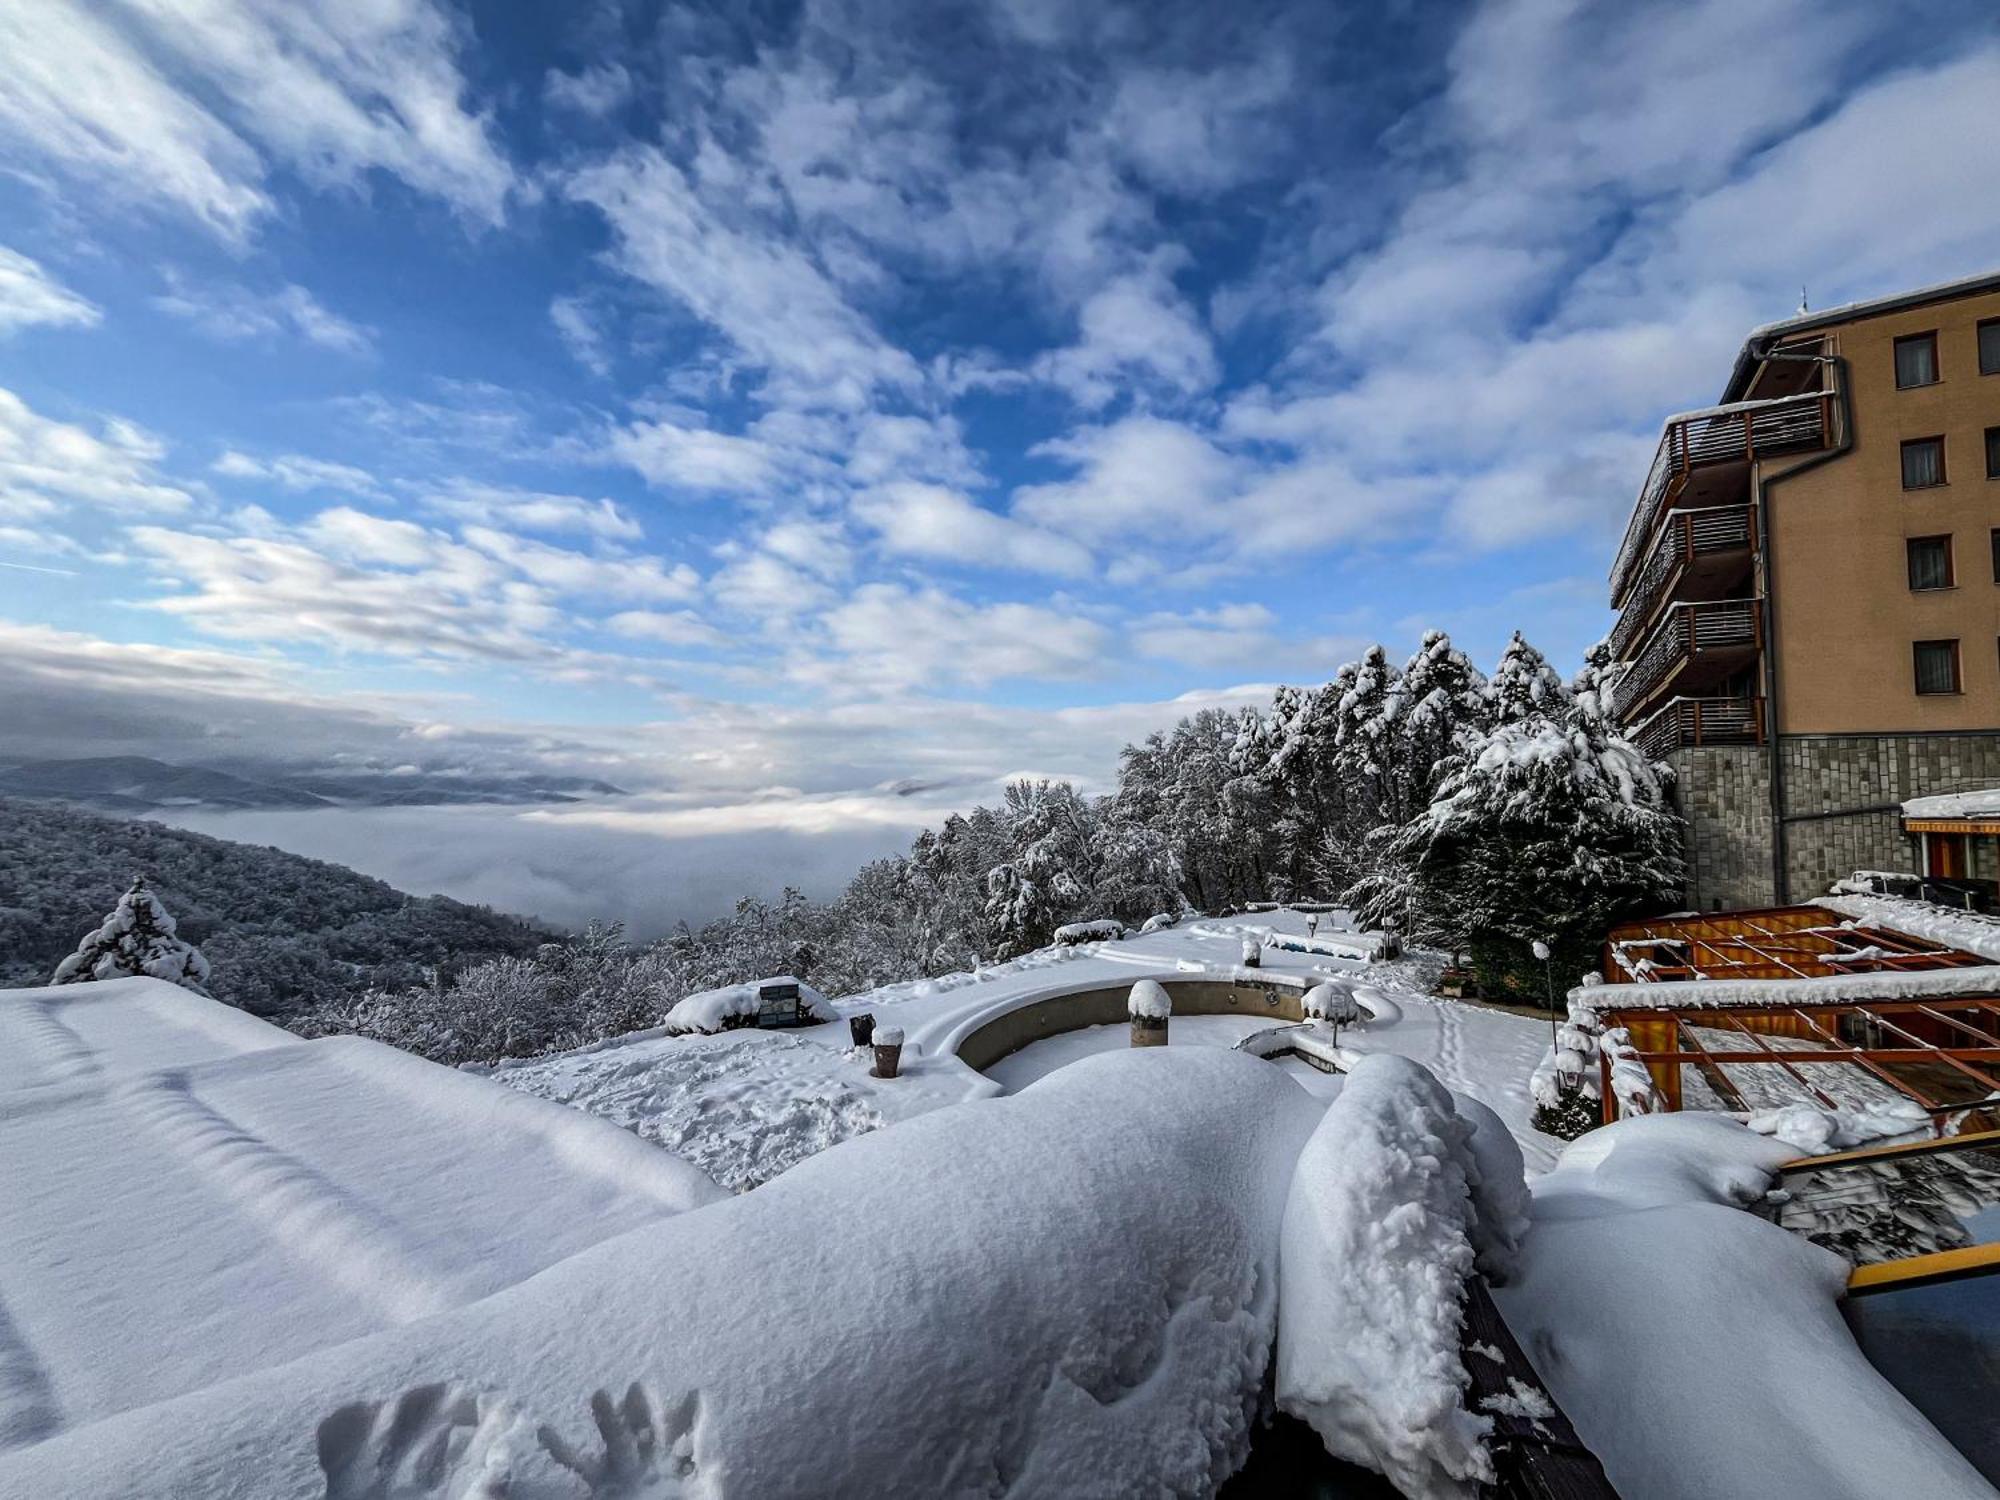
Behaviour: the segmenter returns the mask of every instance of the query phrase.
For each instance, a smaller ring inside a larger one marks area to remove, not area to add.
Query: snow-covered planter
[[[1244,938],[1241,943],[1240,952],[1242,966],[1248,968],[1261,967],[1262,945],[1257,938]]]
[[[891,1079],[898,1077],[904,1044],[904,1034],[901,1026],[877,1026],[874,1032],[872,1042],[874,1058],[872,1077]]]
[[[1131,1045],[1135,1047],[1167,1045],[1172,1007],[1171,998],[1165,987],[1153,980],[1140,980],[1133,985],[1128,996],[1128,1015],[1131,1025]]]
[[[785,974],[687,995],[669,1010],[662,1024],[669,1033],[713,1033],[736,1027],[757,1025],[767,1006],[766,989],[796,987],[797,1014],[802,1022],[828,1022],[837,1018],[825,995],[794,977]]]
[[[1125,936],[1126,928],[1115,920],[1101,919],[1068,924],[1056,928],[1053,936],[1055,945],[1061,947],[1072,947],[1094,942],[1117,941]]]

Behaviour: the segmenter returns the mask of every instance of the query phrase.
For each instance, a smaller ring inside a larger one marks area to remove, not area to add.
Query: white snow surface
[[[1775,1186],[1774,1168],[1796,1152],[1716,1114],[1683,1113],[1637,1117],[1590,1133],[1566,1149],[1556,1169],[1534,1180],[1531,1224],[1515,1282],[1494,1292],[1499,1308],[1559,1402],[1626,1500],[1709,1500],[1728,1495],[1771,1500],[1992,1499],[1995,1491],[1861,1355],[1837,1308],[1849,1268],[1842,1259],[1743,1209]]]
[[[1990,817],[2000,813],[2000,786],[1975,789],[1908,799],[1901,805],[1905,818],[1928,819]]]
[[[1841,895],[1822,898],[1814,903],[1868,927],[1884,929],[1948,946],[2000,963],[2000,919],[1921,901],[1870,895]]]
[[[1360,1060],[1299,1158],[1284,1218],[1276,1391],[1279,1408],[1311,1424],[1332,1454],[1382,1472],[1404,1493],[1445,1500],[1471,1497],[1494,1473],[1484,1442],[1493,1424],[1465,1407],[1466,1374],[1460,1356],[1465,1284],[1479,1258],[1477,1243],[1491,1241],[1495,1270],[1510,1266],[1524,1221],[1521,1155],[1495,1116],[1477,1105],[1462,1119],[1450,1094],[1430,1074],[1407,1059],[1383,1055]],[[1488,1155],[1475,1156],[1471,1139],[1482,1130],[1490,1136]],[[1497,1206],[1496,1223],[1481,1218]]]
[[[820,1021],[832,1020],[834,1014],[823,994],[794,976],[780,975],[687,995],[671,1008],[664,1019],[665,1030],[676,1033],[692,1032],[713,1033],[723,1030],[729,1021],[757,1016],[761,1005],[760,990],[767,985],[793,985],[798,987],[800,1007]]]
[[[1279,1233],[1293,1163],[1320,1109],[1271,1065],[1218,1048],[1165,1048],[1092,1058],[1011,1098],[975,1102],[837,1146],[754,1192],[612,1237],[484,1300],[127,1411],[0,1456],[0,1494],[201,1497],[207,1500],[343,1500],[356,1496],[709,1497],[1206,1494],[1242,1460],[1275,1330]],[[526,1111],[543,1107],[462,1075],[456,1081]],[[214,1307],[220,1286],[187,1307]]]
[[[0,1212],[0,1448],[82,1431],[134,1409],[282,1366],[304,1355],[475,1302],[597,1242],[723,1196],[697,1169],[606,1124],[360,1038],[304,1041],[175,984],[136,978],[0,993],[0,1055],[8,1060],[0,1109],[5,1212]],[[125,1489],[0,1484],[5,1495],[109,1495]]]

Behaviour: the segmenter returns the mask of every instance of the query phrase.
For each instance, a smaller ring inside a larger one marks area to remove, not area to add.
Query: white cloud
[[[104,419],[99,436],[80,426],[42,417],[11,391],[0,389],[0,518],[25,519],[51,516],[71,505],[88,505],[123,512],[171,512],[189,509],[194,499],[187,491],[163,479],[155,467],[167,451],[159,439],[135,425],[115,418]]]
[[[604,622],[607,629],[624,637],[672,646],[695,646],[722,649],[730,646],[729,638],[701,617],[687,610],[666,611],[632,610],[614,614]]]
[[[1026,487],[1015,492],[1014,511],[1021,519],[1104,546],[1124,540],[1143,548],[1162,535],[1181,547],[1190,539],[1213,538],[1227,527],[1223,504],[1242,476],[1242,465],[1191,427],[1151,416],[1135,416],[1041,444],[1034,452],[1073,464],[1079,471],[1073,479]]]
[[[1112,279],[1085,299],[1079,313],[1079,337],[1073,346],[1044,353],[1035,360],[1034,373],[1066,390],[1083,407],[1094,411],[1121,395],[1154,387],[1184,397],[1206,390],[1218,380],[1219,368],[1209,338],[1157,258],[1147,269]]]
[[[550,70],[544,78],[543,96],[550,105],[593,118],[605,116],[629,100],[632,96],[634,85],[630,73],[620,64],[612,62],[586,67],[574,73]]]
[[[518,573],[560,595],[641,601],[681,600],[691,597],[700,585],[699,575],[685,563],[668,567],[659,557],[594,556],[556,547],[485,526],[468,525],[460,533],[466,543],[503,562]]]
[[[995,567],[1072,577],[1086,575],[1091,569],[1091,552],[1075,540],[983,509],[961,492],[940,485],[905,480],[862,492],[852,504],[855,517],[878,533],[885,550],[895,555],[945,560],[972,567]]]
[[[582,299],[571,296],[559,296],[551,301],[549,309],[550,320],[564,344],[579,364],[600,377],[609,376],[611,363],[606,341]]]
[[[1303,640],[1283,636],[1277,616],[1264,605],[1251,602],[1176,613],[1153,613],[1134,623],[1128,632],[1134,649],[1142,656],[1189,665],[1204,670],[1247,670],[1275,676],[1301,672],[1323,676],[1366,649],[1366,642],[1353,637],[1325,637]]]
[[[102,321],[99,307],[57,282],[35,259],[0,245],[0,338],[32,326],[91,327]]]
[[[1109,631],[1095,621],[1042,606],[1010,602],[976,604],[934,588],[914,590],[891,584],[865,584],[825,616],[824,624],[842,659],[832,669],[832,677],[884,686],[952,682],[983,684],[1004,678],[1075,679],[1102,675],[1113,642]]]
[[[269,5],[250,0],[133,0],[114,14],[80,5],[11,6],[0,17],[0,128],[27,150],[126,198],[174,207],[200,220],[226,239],[241,241],[273,206],[264,182],[272,159],[323,185],[358,188],[369,170],[382,170],[449,202],[470,220],[498,223],[514,178],[480,115],[468,111],[455,58],[464,27],[429,0],[390,5],[311,3]]]
[[[358,467],[296,454],[281,454],[261,459],[234,449],[226,450],[211,466],[212,472],[230,478],[273,483],[288,491],[330,490],[366,497],[382,497],[383,491],[373,475]]]
[[[611,499],[523,490],[458,478],[424,489],[421,500],[427,509],[460,520],[500,527],[546,533],[582,533],[607,541],[631,542],[641,539],[644,530],[637,519]]]
[[[636,423],[611,432],[603,447],[603,456],[631,467],[656,486],[701,492],[755,494],[772,486],[780,474],[780,452],[757,439],[686,426],[664,418]]]
[[[375,330],[341,317],[323,305],[307,288],[289,283],[266,295],[221,282],[197,283],[177,273],[168,274],[169,290],[152,300],[159,309],[184,320],[209,337],[229,342],[295,337],[339,353],[362,357],[374,351]]]

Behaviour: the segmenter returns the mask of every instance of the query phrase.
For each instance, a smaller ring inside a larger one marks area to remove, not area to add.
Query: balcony
[[[1748,577],[1755,544],[1755,527],[1749,506],[1740,504],[1669,511],[1642,566],[1628,591],[1624,610],[1609,637],[1615,659],[1625,659],[1645,626],[1653,619],[1660,603],[1666,600],[1698,600],[1715,598],[1735,590]]]
[[[1715,407],[1668,420],[1629,522],[1611,574],[1613,607],[1623,609],[1662,513],[1672,505],[1747,498],[1741,491],[1750,464],[1761,459],[1825,448],[1833,427],[1833,393],[1812,391],[1775,399]]]
[[[1764,743],[1765,732],[1762,698],[1680,698],[1672,699],[1630,731],[1628,737],[1648,758],[1658,760],[1678,749],[1711,745],[1758,745]]]
[[[1673,605],[1666,612],[1617,685],[1616,696],[1618,717],[1629,722],[1632,713],[1670,687],[1688,695],[1709,688],[1754,662],[1762,645],[1762,599],[1745,599]]]

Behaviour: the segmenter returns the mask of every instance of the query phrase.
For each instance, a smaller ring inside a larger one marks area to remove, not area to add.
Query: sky
[[[636,796],[570,810],[205,824],[570,921],[610,903],[639,924],[717,909],[758,879],[828,887],[849,866],[1024,774],[1110,785],[1119,745],[1200,706],[1266,702],[1273,683],[1318,681],[1373,640],[1402,654],[1438,625],[1488,665],[1517,627],[1566,667],[1607,627],[1605,568],[1665,414],[1714,400],[1745,333],[1775,317],[2000,266],[2000,18],[1979,0],[1121,4],[1062,1],[534,6],[419,0],[47,0],[0,11],[0,757],[118,754],[594,774]]]

